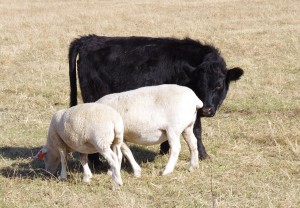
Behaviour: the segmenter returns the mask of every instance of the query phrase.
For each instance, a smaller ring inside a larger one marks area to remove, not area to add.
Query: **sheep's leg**
[[[97,148],[99,152],[108,162],[111,168],[112,173],[112,177],[115,182],[119,185],[122,185],[123,183],[121,177],[120,171],[120,167],[117,156],[116,155],[110,148],[100,149],[102,148]]]
[[[67,163],[67,158],[66,149],[59,149],[59,151],[61,159],[61,173],[59,179],[60,180],[66,180],[67,176],[67,169],[66,171]]]
[[[113,152],[117,155],[117,152],[116,147],[113,143],[111,147],[111,148]],[[108,175],[112,176],[112,168],[111,165],[107,172]]]
[[[118,161],[121,168],[122,159],[122,155],[123,157],[121,150],[121,143],[117,143],[119,144],[113,144],[112,147],[113,152],[117,155]]]
[[[166,175],[172,172],[173,172],[175,166],[178,159],[179,154],[181,147],[180,140],[180,136],[178,135],[174,132],[169,130],[167,133],[168,140],[170,147],[170,156],[167,164],[162,174],[162,175]]]
[[[84,182],[89,183],[91,181],[92,175],[91,171],[88,165],[88,155],[86,154],[80,153],[80,162],[83,168],[84,173],[83,180]]]
[[[119,125],[115,125],[115,136],[114,141],[112,147],[113,145],[113,150],[116,154],[118,158],[120,166],[121,168],[122,158],[121,146],[124,141],[124,127],[122,122],[122,125],[118,124]]]
[[[197,140],[193,132],[193,125],[192,125],[188,127],[183,131],[183,134],[182,134],[189,148],[190,152],[190,157],[191,155],[190,162],[190,166],[188,170],[191,171],[199,167],[198,160]]]
[[[140,166],[139,166],[134,158],[132,153],[131,151],[125,142],[121,144],[121,150],[125,156],[129,161],[133,169],[133,170],[135,177],[141,177],[141,170]]]

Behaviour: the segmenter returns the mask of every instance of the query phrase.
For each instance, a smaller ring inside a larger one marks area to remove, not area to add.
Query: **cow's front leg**
[[[163,155],[168,154],[170,147],[169,143],[170,142],[166,141],[162,143],[161,142],[160,149],[160,154]]]
[[[103,166],[103,164],[99,159],[100,154],[98,153],[94,153],[92,154],[88,154],[88,159],[91,163],[93,168],[97,170],[101,167]]]
[[[202,132],[201,123],[201,119],[197,114],[197,116],[194,126],[193,130],[195,137],[196,135],[197,141],[198,153],[199,159],[203,160],[209,158],[209,156],[206,152],[205,148],[202,142]]]

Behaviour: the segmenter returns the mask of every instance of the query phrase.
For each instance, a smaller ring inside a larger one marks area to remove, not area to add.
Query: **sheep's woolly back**
[[[61,110],[55,113],[52,120],[50,130],[55,131],[68,147],[71,150],[73,150],[85,153],[89,153],[98,151],[94,147],[95,143],[96,144],[103,147],[109,147],[113,142],[115,137],[115,133],[123,135],[123,124],[121,116],[115,110],[108,106],[100,104],[94,103],[88,103],[84,104],[78,105],[65,110]],[[117,127],[116,133],[115,131],[115,127]]]
[[[122,116],[124,123],[124,134],[125,140],[142,145],[148,145],[159,144],[167,139],[165,132],[171,129],[179,134],[189,125],[195,121],[196,111],[204,105],[197,97],[193,91],[186,87],[175,85],[161,85],[155,86],[143,87],[138,89],[120,93],[116,93],[107,95],[98,100],[97,103],[107,104],[117,110]]]

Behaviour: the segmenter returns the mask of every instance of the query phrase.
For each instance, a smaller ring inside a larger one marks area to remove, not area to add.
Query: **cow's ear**
[[[244,73],[243,69],[242,69],[238,67],[234,67],[236,68],[229,69],[227,72],[227,79],[230,83],[230,81],[235,81],[239,79],[240,79],[240,78]]]

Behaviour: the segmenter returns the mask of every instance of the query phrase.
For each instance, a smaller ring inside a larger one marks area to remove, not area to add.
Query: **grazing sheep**
[[[36,156],[37,159],[44,159],[46,170],[53,174],[57,171],[59,165],[61,162],[61,170],[60,179],[66,179],[67,175],[66,168],[67,154],[74,151],[80,152],[80,161],[84,171],[83,182],[90,182],[92,175],[88,165],[87,154],[98,152],[107,160],[111,168],[112,178],[117,184],[122,185],[122,181],[120,173],[122,155],[120,147],[123,142],[123,132],[124,128],[122,119],[119,113],[109,106],[97,103],[88,103],[75,106],[68,109],[59,110],[53,115],[49,129],[46,145],[42,148]]]
[[[182,135],[189,147],[191,156],[189,172],[198,167],[198,162],[197,141],[193,132],[193,128],[196,118],[197,110],[202,108],[203,104],[192,90],[186,87],[175,85],[160,85],[156,86],[145,87],[125,92],[106,95],[96,102],[111,106],[121,114],[124,124],[124,141],[142,145],[151,145],[160,144],[168,139],[170,146],[170,157],[162,175],[168,174],[172,172],[177,161],[181,146],[180,143],[180,135]],[[130,162],[136,177],[141,177],[141,168],[136,162],[129,148],[124,142],[121,147],[122,152]]]

